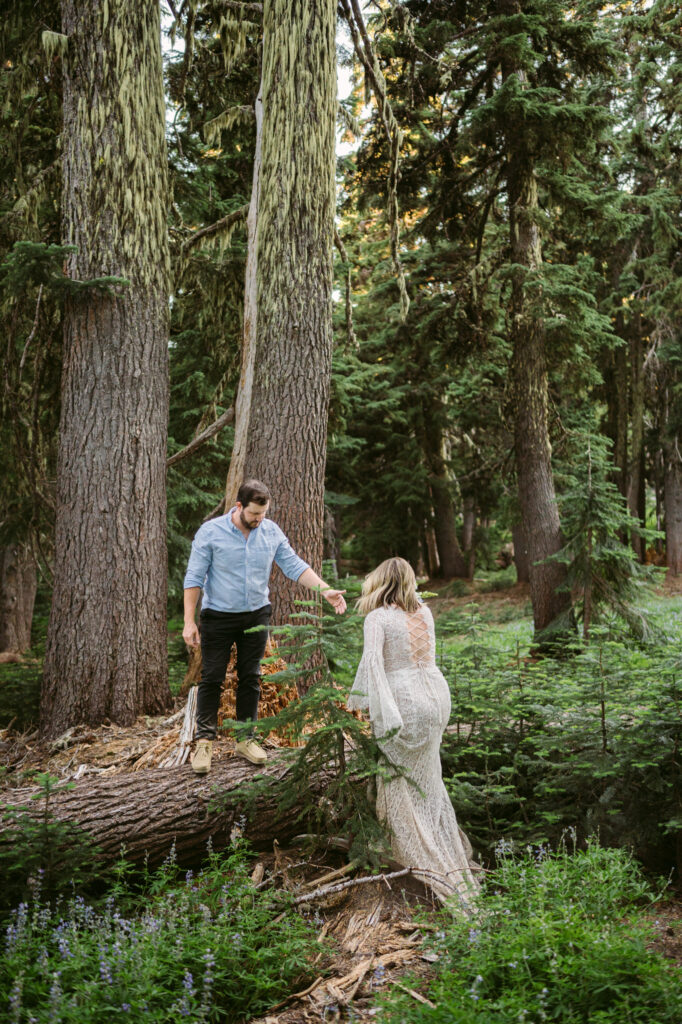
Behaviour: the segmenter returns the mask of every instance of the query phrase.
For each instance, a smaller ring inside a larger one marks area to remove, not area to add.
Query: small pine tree
[[[633,551],[624,540],[633,532],[649,541],[659,534],[644,528],[628,512],[625,500],[609,477],[613,470],[609,454],[610,440],[595,434],[582,432],[575,435],[576,452],[564,477],[565,485],[560,501],[564,545],[552,558],[567,566],[566,589],[572,592],[578,618],[582,620],[583,640],[589,641],[590,626],[602,610],[610,609],[623,618],[634,635],[643,640],[651,632],[646,616],[639,605],[643,590],[652,579],[653,569],[639,563]]]

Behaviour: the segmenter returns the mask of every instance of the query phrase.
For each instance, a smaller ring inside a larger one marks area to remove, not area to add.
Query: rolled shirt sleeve
[[[310,567],[305,561],[296,554],[285,535],[281,533],[281,539],[274,556],[274,560],[283,573],[289,578],[295,581],[299,579],[303,572]]]
[[[184,589],[196,587],[203,588],[207,574],[211,565],[213,550],[208,531],[202,526],[197,532],[192,543],[190,556],[184,580]]]

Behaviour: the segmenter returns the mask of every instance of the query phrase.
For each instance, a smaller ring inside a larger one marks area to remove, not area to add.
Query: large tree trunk
[[[8,651],[22,653],[31,647],[31,630],[35,598],[37,587],[37,574],[35,561],[28,546],[18,542],[0,549],[0,651]]]
[[[462,578],[467,578],[467,564],[458,541],[456,528],[454,507],[447,479],[433,475],[430,480],[434,513],[434,529],[438,558],[440,565],[439,574],[443,579]]]
[[[69,277],[82,281],[113,274],[130,282],[116,295],[90,289],[68,299],[64,312],[64,355],[58,470],[54,592],[47,641],[41,712],[42,733],[55,736],[77,722],[130,724],[140,712],[158,712],[169,706],[166,645],[166,528],[165,471],[168,400],[167,342],[169,264],[166,225],[167,183],[164,104],[158,3],[149,0],[131,4],[118,0],[63,1],[63,29],[70,39],[64,65],[63,188],[63,241],[77,247],[66,264]]]
[[[474,496],[468,495],[463,497],[463,528],[462,533],[464,556],[467,567],[467,579],[473,579],[475,568],[475,537],[476,515],[476,506]]]
[[[509,323],[513,351],[511,371],[515,422],[515,450],[520,509],[525,531],[530,569],[530,587],[536,636],[552,623],[561,621],[570,611],[570,595],[558,590],[566,576],[565,568],[557,562],[541,563],[561,547],[560,523],[553,482],[547,408],[548,388],[544,341],[544,325],[536,313],[532,311],[526,291],[530,277],[541,269],[542,257],[538,220],[537,182],[525,152],[515,152],[512,143],[507,183],[510,217],[511,261],[514,265]]]
[[[605,433],[613,442],[612,454],[614,469],[611,477],[622,495],[627,497],[628,433],[628,411],[630,391],[628,373],[628,348],[624,343],[606,353],[606,364],[604,370],[604,381],[607,410],[605,425]],[[618,310],[615,319],[615,329],[618,336],[623,338],[625,330],[622,310]],[[617,287],[619,275],[614,273],[614,288]]]
[[[666,564],[672,575],[676,576],[682,573],[682,457],[680,453],[679,438],[675,438],[664,445],[665,466],[664,481]]]
[[[632,383],[631,393],[632,397],[631,420],[632,424],[630,457],[627,487],[627,495],[628,509],[633,517],[644,524],[645,518],[644,430],[645,394],[645,374],[643,345],[638,320],[633,323],[634,333],[630,346]],[[631,544],[640,561],[644,562],[645,542],[639,534],[631,533]]]
[[[451,490],[451,475],[448,468],[448,453],[442,429],[442,410],[431,403],[422,407],[423,435],[421,440],[429,473],[429,481],[433,511],[433,526],[440,569],[438,574],[444,579],[467,578],[467,562],[462,552],[457,535],[455,511]]]
[[[118,859],[123,846],[127,860],[139,863],[147,860],[152,867],[166,859],[173,843],[180,864],[198,863],[205,855],[209,836],[215,851],[229,845],[231,829],[242,816],[246,817],[244,836],[255,845],[271,847],[273,840],[285,842],[306,828],[297,818],[301,809],[295,805],[279,814],[274,793],[266,789],[261,792],[254,806],[247,809],[231,792],[254,776],[254,768],[239,758],[215,762],[208,776],[197,776],[189,765],[175,769],[153,769],[101,778],[85,778],[78,781],[72,790],[57,791],[50,799],[50,809],[58,820],[70,822],[91,834],[104,862]],[[36,795],[36,789],[16,789],[6,794],[7,802],[16,807],[26,807],[39,817],[44,805],[30,798]],[[281,758],[271,758],[257,773],[277,780],[287,772]],[[323,794],[331,776],[323,773],[310,779],[309,792]],[[12,837],[10,832],[0,832],[0,842]]]
[[[272,514],[298,553],[319,572],[321,566],[325,456],[332,343],[332,265],[335,153],[336,78],[335,34],[337,8],[333,0],[305,3],[301,0],[265,0],[263,14],[263,128],[260,194],[258,216],[258,286],[257,345],[245,472],[267,482],[273,495]],[[291,613],[295,591],[293,585],[276,572],[271,587],[274,623],[286,621]]]

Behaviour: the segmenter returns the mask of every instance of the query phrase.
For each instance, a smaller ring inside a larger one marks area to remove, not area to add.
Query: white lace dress
[[[390,830],[393,855],[399,863],[416,868],[415,872],[443,901],[458,903],[465,911],[470,908],[479,886],[471,870],[479,869],[471,862],[472,848],[467,838],[458,826],[455,813],[443,782],[439,750],[442,735],[449,719],[451,705],[448,685],[435,662],[435,634],[431,611],[423,604],[416,612],[409,614],[394,606],[377,608],[366,616],[364,627],[364,649],[348,704],[349,709],[368,709],[375,736],[388,759],[406,770],[410,780],[400,777],[387,781],[377,778],[377,814]]]

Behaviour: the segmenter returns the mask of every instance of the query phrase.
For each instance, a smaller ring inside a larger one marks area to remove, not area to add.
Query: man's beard
[[[240,520],[243,526],[247,529],[251,530],[255,528],[259,524],[255,523],[250,523],[246,520],[243,510],[240,513]]]

